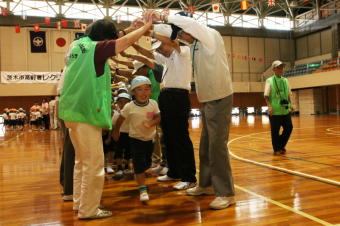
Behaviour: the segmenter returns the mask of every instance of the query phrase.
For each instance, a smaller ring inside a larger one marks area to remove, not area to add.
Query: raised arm
[[[143,19],[138,18],[132,21],[130,26],[127,28],[121,31],[119,31],[119,38],[121,38],[125,35],[130,33],[141,27],[145,25],[145,23],[141,20]]]
[[[146,65],[152,69],[153,69],[154,71],[155,67],[152,61],[145,57],[133,54],[127,54],[127,57],[132,59],[135,60],[136,60]]]
[[[167,36],[153,31],[154,32],[149,32],[151,33],[147,36],[152,37],[154,34],[154,38],[155,38],[161,42],[165,44],[169,45],[176,49],[180,54],[181,51],[180,46],[177,40],[171,40],[170,37]]]
[[[133,62],[129,61],[121,61],[116,58],[117,57],[112,57],[111,60],[112,60],[117,64],[121,64],[126,66],[130,68],[131,68],[135,67],[133,66]]]
[[[128,34],[123,37],[116,40],[116,45],[115,49],[116,55],[122,51],[123,51],[129,47],[141,37],[144,33],[150,29],[152,24],[152,20],[149,20],[144,26]]]
[[[150,50],[148,50],[136,44],[133,44],[132,46],[135,50],[143,55],[148,58],[155,60],[154,53],[150,53]]]

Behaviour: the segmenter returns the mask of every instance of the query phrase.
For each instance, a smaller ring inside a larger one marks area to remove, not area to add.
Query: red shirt
[[[109,40],[105,41],[101,41],[97,43],[95,50],[94,58],[95,70],[98,78],[104,74],[104,70],[105,64],[108,58],[113,57],[111,56],[116,56],[115,50],[116,44],[116,40]]]

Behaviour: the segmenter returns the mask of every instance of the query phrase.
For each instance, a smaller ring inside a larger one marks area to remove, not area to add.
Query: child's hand
[[[148,121],[143,121],[142,123],[145,128],[150,129],[151,127]]]
[[[120,134],[119,132],[114,132],[112,136],[116,142],[117,141],[118,141]]]
[[[111,141],[111,137],[109,138],[105,141],[106,146],[107,145],[109,145]]]

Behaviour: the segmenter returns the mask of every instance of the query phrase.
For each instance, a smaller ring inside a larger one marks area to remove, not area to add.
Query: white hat
[[[285,66],[286,64],[280,61],[274,61],[272,64],[272,69],[273,69],[281,65]]]
[[[134,75],[137,71],[137,70],[145,65],[145,64],[140,62],[136,60],[133,61],[134,69],[132,73]]]
[[[163,42],[161,42],[156,39],[154,39],[150,42],[152,43],[152,47],[150,51],[150,52],[159,48],[162,43]]]
[[[132,80],[131,83],[131,90],[135,89],[137,87],[142,85],[147,84],[151,85],[151,81],[149,80],[150,79],[144,76],[138,76]]]

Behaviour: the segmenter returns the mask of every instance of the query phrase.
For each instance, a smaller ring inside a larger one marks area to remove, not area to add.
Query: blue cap
[[[121,98],[125,98],[129,100],[131,99],[129,94],[125,93],[120,93],[122,94],[119,94],[116,100],[117,101]]]
[[[183,29],[173,24],[171,24],[172,31],[171,38],[170,36],[171,40],[175,40],[177,37],[178,32]],[[183,16],[193,18],[193,15],[189,12],[181,11],[175,14],[176,15]]]
[[[131,90],[135,89],[137,87],[142,85],[147,84],[151,85],[151,82],[147,77],[143,76],[138,76],[132,80],[131,83]]]
[[[124,87],[121,88],[119,88],[117,92],[118,93],[120,92],[118,91],[125,90],[127,92],[129,91]]]
[[[117,97],[115,97],[113,98],[114,102],[115,104],[117,100]]]
[[[22,112],[23,110],[23,108],[19,108],[19,111]]]

